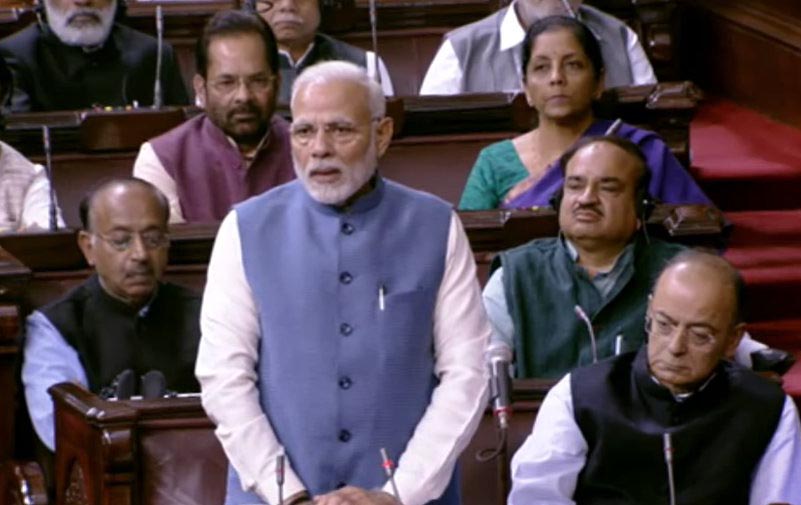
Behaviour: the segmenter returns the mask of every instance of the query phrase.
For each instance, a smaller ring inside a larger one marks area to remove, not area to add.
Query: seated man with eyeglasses
[[[148,182],[132,178],[112,180],[101,185],[81,202],[80,212],[83,228],[78,235],[78,242],[87,262],[96,272],[87,281],[70,291],[66,296],[35,311],[27,318],[22,375],[27,405],[34,428],[43,444],[54,451],[53,405],[47,390],[54,384],[73,381],[98,394],[114,387],[115,378],[122,372],[130,369],[137,379],[153,369],[163,373],[168,391],[193,392],[200,390],[193,371],[200,336],[199,325],[200,296],[176,285],[160,282],[167,263],[169,243],[167,228],[169,205],[163,194]]]
[[[796,407],[779,385],[725,359],[734,351],[743,336],[745,326],[740,315],[741,280],[736,270],[719,256],[690,249],[675,256],[659,276],[648,305],[645,321],[648,343],[641,350],[572,371],[546,395],[531,434],[512,459],[513,486],[508,503],[514,505],[537,503],[560,504],[626,503],[635,504],[670,503],[737,503],[757,505],[780,502],[801,503],[801,428]]]
[[[194,84],[197,102],[205,111],[168,132],[143,144],[134,165],[133,174],[152,183],[166,195],[170,203],[171,223],[221,221],[233,205],[273,187],[294,179],[287,122],[274,114],[276,98],[280,83],[276,40],[268,25],[256,14],[233,10],[218,12],[209,20],[197,45]]]

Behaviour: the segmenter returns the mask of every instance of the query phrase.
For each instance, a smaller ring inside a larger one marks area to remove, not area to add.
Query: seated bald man
[[[512,459],[513,485],[508,504],[646,504],[661,503],[724,504],[737,503],[763,505],[776,502],[801,503],[801,427],[795,405],[779,385],[725,359],[737,346],[744,333],[739,304],[741,281],[737,272],[723,258],[690,249],[676,256],[659,276],[643,323],[648,334],[647,347],[588,367],[580,368],[563,378],[546,396],[531,434]]]
[[[34,427],[41,441],[51,450],[55,450],[53,407],[47,388],[60,382],[75,382],[98,394],[113,395],[115,377],[130,368],[139,383],[139,377],[154,369],[165,375],[167,390],[191,393],[199,390],[193,371],[200,333],[199,322],[200,297],[184,288],[160,281],[167,263],[169,206],[165,197],[152,184],[136,179],[118,179],[104,183],[82,201],[80,211],[83,228],[77,238],[87,263],[97,271],[87,281],[70,291],[66,296],[35,311],[27,318],[22,376],[27,404]]]

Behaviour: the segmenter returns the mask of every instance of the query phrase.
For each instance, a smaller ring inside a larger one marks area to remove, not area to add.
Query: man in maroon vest
[[[134,176],[151,182],[167,195],[170,203],[171,223],[190,222],[212,222],[221,220],[234,204],[294,178],[287,122],[274,114],[276,94],[280,86],[276,40],[268,25],[255,14],[232,10],[219,12],[211,18],[198,42],[196,56],[197,73],[193,80],[198,104],[206,111],[170,131],[143,144],[134,165]]]

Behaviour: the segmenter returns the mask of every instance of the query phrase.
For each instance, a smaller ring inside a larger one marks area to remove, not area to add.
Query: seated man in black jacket
[[[0,42],[0,54],[7,60],[15,76],[16,86],[11,105],[12,111],[35,111],[80,109],[98,106],[152,105],[154,101],[154,87],[157,57],[157,42],[155,38],[114,22],[118,0],[39,0],[43,2],[44,21],[31,25]],[[171,45],[164,43],[160,80],[164,105],[183,105],[188,103],[187,93]]]
[[[140,377],[152,370],[160,371],[165,377],[167,389],[180,392],[192,392],[200,390],[193,373],[199,338],[199,319],[200,297],[181,287],[160,281],[166,266],[169,241],[167,230],[169,207],[165,197],[149,183],[136,179],[121,179],[104,183],[81,203],[81,216],[84,229],[78,235],[79,244],[88,263],[95,268],[96,274],[62,298],[35,311],[27,318],[22,377],[29,413],[38,436],[49,449],[54,450],[53,404],[47,390],[54,384],[73,381],[98,394],[113,396],[115,380],[122,372],[130,369],[138,382]]]
[[[393,95],[393,87],[384,62],[371,51],[366,51],[318,32],[321,21],[320,0],[249,0],[250,4],[270,26],[278,42],[281,83],[278,99],[280,103],[289,103],[292,86],[296,77],[307,67],[326,60],[342,60],[351,62],[367,69],[369,75],[374,78],[380,72],[380,81],[385,95]]]

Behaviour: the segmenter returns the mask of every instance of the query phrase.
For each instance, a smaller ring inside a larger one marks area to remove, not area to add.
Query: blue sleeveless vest
[[[433,374],[433,312],[445,265],[451,206],[435,197],[378,178],[375,189],[344,210],[313,201],[299,181],[291,182],[236,206],[245,274],[257,304],[262,332],[258,369],[261,404],[296,473],[311,494],[321,494],[349,484],[369,489],[381,488],[385,482],[379,451],[383,446],[396,461],[400,457],[428,405],[437,380]],[[252,503],[261,501],[252,494],[243,493],[236,474],[230,468],[227,503]],[[459,503],[453,481],[439,503]]]

